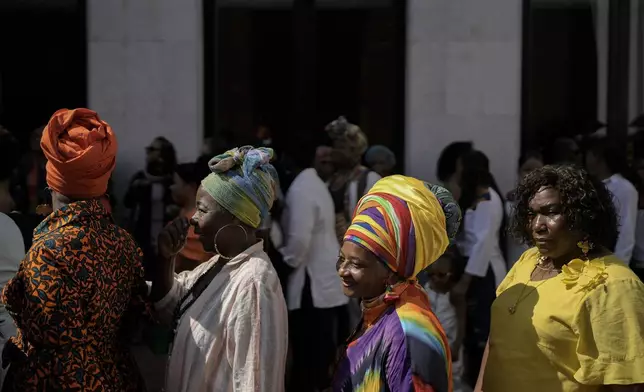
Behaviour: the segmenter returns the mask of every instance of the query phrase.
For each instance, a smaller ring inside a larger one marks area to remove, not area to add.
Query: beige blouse
[[[169,392],[250,391],[280,392],[284,390],[284,375],[288,344],[287,309],[277,275],[260,241],[227,263],[200,296],[185,312],[179,321],[168,364],[165,390]],[[192,271],[187,271],[175,276],[175,282],[169,293],[154,306],[160,320],[171,326],[174,309],[182,297],[202,274],[206,273],[217,260],[217,255]]]

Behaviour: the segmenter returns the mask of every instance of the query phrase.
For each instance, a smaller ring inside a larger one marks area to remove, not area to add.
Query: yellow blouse
[[[601,385],[627,385],[644,383],[644,285],[624,263],[613,255],[588,261],[572,260],[557,277],[537,282],[530,281],[530,276],[538,261],[538,252],[534,248],[525,252],[508,274],[497,290],[497,300],[493,303],[490,339],[490,350],[484,377],[483,392],[590,392],[599,391]]]

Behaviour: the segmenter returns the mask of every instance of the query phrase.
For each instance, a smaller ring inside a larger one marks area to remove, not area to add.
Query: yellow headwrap
[[[401,277],[414,277],[421,271],[438,259],[448,247],[450,240],[456,233],[461,218],[460,210],[447,190],[441,187],[423,182],[414,178],[398,175],[383,178],[358,202],[352,222],[343,240],[357,243],[373,253]]]

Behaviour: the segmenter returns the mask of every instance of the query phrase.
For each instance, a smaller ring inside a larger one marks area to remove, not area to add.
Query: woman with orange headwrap
[[[5,287],[2,301],[18,326],[18,334],[3,350],[3,364],[6,357],[11,366],[4,390],[27,391],[139,391],[144,389],[140,376],[128,352],[122,332],[127,313],[145,286],[141,261],[143,255],[130,236],[114,223],[104,201],[109,178],[114,168],[117,149],[116,138],[109,125],[89,109],[62,109],[53,115],[42,135],[41,146],[47,159],[46,179],[52,193],[53,211],[35,230],[33,245],[20,266],[18,273]]]
[[[415,279],[416,275],[440,257],[457,231],[461,214],[450,193],[442,187],[428,184],[413,178],[396,175],[382,179],[359,201],[350,226],[345,235],[337,266],[346,296],[362,299],[362,320],[352,336],[335,375],[334,391],[383,391],[452,392],[451,361],[448,341],[439,322],[431,310],[427,295]]]

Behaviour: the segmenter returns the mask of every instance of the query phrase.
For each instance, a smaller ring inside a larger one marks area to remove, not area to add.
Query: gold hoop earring
[[[227,224],[220,228],[215,235],[214,240],[214,247],[216,252],[220,257],[225,259],[228,260],[232,259],[234,256],[233,257],[229,257],[222,254],[219,249],[217,245],[217,238],[221,231],[226,228],[228,227],[235,226],[241,228],[241,229],[244,233],[245,237],[245,241],[247,244],[248,240],[248,235],[246,229],[242,226],[241,225]]]

